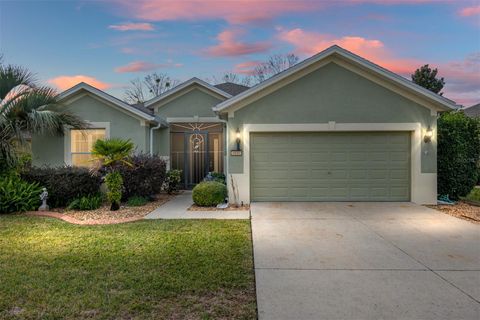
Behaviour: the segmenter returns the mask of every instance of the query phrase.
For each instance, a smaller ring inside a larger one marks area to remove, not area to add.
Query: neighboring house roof
[[[145,107],[149,107],[158,102],[162,100],[172,96],[177,93],[193,85],[197,85],[206,88],[206,89],[215,93],[227,99],[233,97],[230,94],[198,78],[194,77],[189,80],[184,82],[173,88],[150,100],[145,102],[144,105]]]
[[[222,83],[215,85],[215,87],[233,96],[235,96],[249,89],[250,87],[234,83],[230,82],[224,82],[226,83]]]
[[[253,95],[314,64],[329,57],[335,56],[339,56],[356,65],[370,71],[384,79],[388,80],[405,89],[420,96],[433,103],[441,110],[445,111],[458,108],[455,102],[432,92],[410,81],[403,77],[373,63],[336,45],[334,45],[317,54],[264,81],[232,98],[222,102],[215,106],[213,110],[217,112],[224,112],[231,107],[241,101]]]
[[[478,104],[468,107],[464,109],[463,110],[465,114],[466,115],[470,117],[480,117],[480,103],[478,103]]]
[[[61,93],[59,96],[60,101],[65,100],[71,97],[79,92],[83,90],[89,93],[107,101],[118,107],[127,111],[132,114],[136,115],[142,119],[150,121],[156,121],[156,118],[150,113],[142,110],[138,107],[133,106],[126,103],[94,87],[83,82],[82,82]]]

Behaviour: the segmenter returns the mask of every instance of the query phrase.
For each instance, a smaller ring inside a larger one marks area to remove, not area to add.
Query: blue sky
[[[216,1],[208,0],[168,1],[164,0],[152,1],[137,0],[67,1],[0,1],[0,50],[6,62],[25,66],[35,72],[42,81],[63,90],[79,81],[86,81],[120,98],[128,81],[154,71],[167,74],[179,80],[186,80],[193,76],[208,78],[230,71],[248,74],[256,64],[273,54],[294,52],[303,59],[333,44],[337,44],[406,77],[424,62],[439,68],[440,74],[446,78],[445,96],[465,105],[480,102],[480,1],[420,0],[354,0],[332,1],[238,0]]]

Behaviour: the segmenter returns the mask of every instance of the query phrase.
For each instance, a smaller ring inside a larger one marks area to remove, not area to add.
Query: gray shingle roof
[[[143,103],[138,103],[136,104],[131,104],[131,106],[138,110],[150,115],[154,115],[154,111],[144,106]]]
[[[480,117],[480,103],[475,105],[474,105],[464,109],[463,110],[466,115],[470,117]]]
[[[215,87],[233,96],[237,95],[249,89],[249,87],[242,85],[234,83],[228,82],[224,82],[226,83],[223,83],[215,85]]]

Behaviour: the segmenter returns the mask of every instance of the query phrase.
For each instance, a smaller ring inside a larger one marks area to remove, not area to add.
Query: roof
[[[154,104],[175,94],[183,90],[192,85],[198,85],[207,89],[217,94],[226,98],[227,99],[233,97],[230,94],[198,78],[194,77],[189,80],[184,82],[177,86],[146,102],[144,104],[145,107],[149,107]]]
[[[468,107],[464,109],[463,110],[465,114],[466,115],[470,117],[480,117],[480,103],[478,103],[478,104]]]
[[[133,106],[126,103],[86,83],[82,82],[59,94],[59,100],[64,100],[83,90],[87,92],[103,99],[113,104],[118,107],[127,111],[130,113],[139,117],[142,119],[150,121],[156,121],[156,119],[150,112],[146,112],[143,107]]]
[[[224,82],[226,83],[222,83],[215,85],[215,87],[233,96],[235,96],[249,89],[249,87],[247,86],[242,85],[230,82]]]
[[[145,113],[152,115],[154,115],[154,114],[153,110],[150,109],[145,107],[144,104],[145,103],[138,103],[134,104],[129,104],[133,107]]]
[[[421,96],[431,102],[435,103],[441,110],[445,111],[458,108],[455,102],[432,92],[410,81],[405,78],[390,71],[336,45],[334,45],[272,77],[241,93],[232,98],[222,102],[215,106],[213,110],[217,112],[225,112],[228,108],[266,88],[277,83],[293,74],[302,70],[320,61],[332,56],[339,56],[356,65],[366,68],[382,78],[387,79],[407,90]]]

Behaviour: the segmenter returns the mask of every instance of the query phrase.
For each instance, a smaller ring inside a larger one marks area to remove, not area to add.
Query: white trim
[[[66,132],[64,136],[64,163],[68,165],[72,165],[71,154],[71,132],[72,128],[67,126],[66,131]],[[108,139],[110,138],[110,122],[94,122],[86,120],[86,122],[91,126],[86,130],[91,129],[105,129],[105,138]]]
[[[282,72],[271,78],[227,100],[216,105],[213,110],[217,112],[224,111],[244,99],[251,96],[268,87],[273,85],[298,72],[320,61],[336,55],[356,64],[390,81],[395,83],[404,88],[432,102],[435,102],[441,109],[445,110],[457,109],[455,102],[434,93],[396,74],[369,61],[338,46],[334,45],[319,53]]]
[[[81,82],[73,87],[61,93],[58,97],[60,101],[64,100],[66,103],[70,103],[76,100],[78,97],[73,97],[72,99],[68,99],[78,92],[84,90],[96,97],[103,99],[108,102],[122,109],[127,111],[131,114],[135,115],[145,120],[151,121],[155,121],[155,117],[147,114],[114,97],[98,89],[83,82]]]
[[[225,120],[223,120],[218,117],[202,117],[195,116],[191,117],[167,117],[166,119],[168,123],[180,123],[195,122],[220,123],[225,122]]]
[[[411,201],[415,203],[424,204],[429,204],[436,203],[437,192],[436,181],[436,173],[421,173],[421,155],[422,135],[423,130],[420,123],[336,123],[333,127],[328,123],[314,123],[310,124],[244,124],[242,132],[243,146],[243,174],[232,174],[238,186],[240,202],[250,203],[250,134],[254,132],[343,132],[380,131],[406,131],[411,132]],[[229,192],[233,192],[230,187]]]
[[[223,97],[228,98],[232,97],[231,95],[217,88],[202,80],[198,78],[194,77],[187,81],[186,81],[179,85],[150,100],[145,102],[145,107],[147,107],[157,103],[162,100],[166,99],[188,87],[195,84],[205,88]]]

